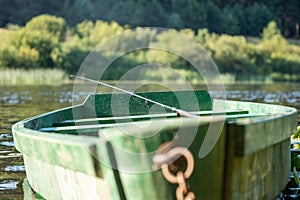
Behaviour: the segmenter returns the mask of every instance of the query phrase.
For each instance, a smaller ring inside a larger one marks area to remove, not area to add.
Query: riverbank
[[[122,55],[110,63],[110,68],[103,76],[102,80],[108,79],[119,80],[124,73],[131,71],[133,67],[149,63],[155,63],[161,66],[172,66],[173,69],[193,71],[192,61],[186,59],[196,57],[203,59],[199,64],[206,59],[211,66],[213,61],[222,73],[237,74],[244,77],[235,79],[240,81],[248,78],[249,74],[263,77],[267,74],[273,74],[273,80],[280,81],[300,81],[300,48],[296,40],[290,41],[282,36],[280,30],[274,21],[269,22],[262,30],[261,37],[253,38],[242,35],[217,34],[206,29],[200,29],[196,31],[191,29],[180,29],[176,32],[167,29],[163,30],[138,27],[133,30],[128,30],[128,26],[112,22],[100,21],[85,21],[69,26],[63,18],[47,15],[40,15],[32,19],[23,27],[9,27],[5,29],[0,29],[0,37],[2,42],[0,46],[0,68],[19,68],[26,69],[45,68],[61,69],[70,74],[76,74],[82,63],[98,44],[102,44],[108,48],[98,49],[102,59],[107,61],[134,45],[135,49]],[[121,45],[115,46],[111,39],[121,33],[114,41]],[[152,47],[164,46],[165,50]],[[202,46],[202,54],[196,51]],[[148,48],[138,48],[141,45]],[[91,63],[101,63],[95,60]],[[180,55],[185,52],[189,54]],[[182,37],[187,39],[178,39]]]
[[[3,86],[11,86],[32,85],[59,85],[71,83],[71,82],[65,72],[61,70],[57,69],[32,69],[28,70],[22,69],[1,69],[0,72],[0,85]]]
[[[28,70],[22,69],[0,69],[0,86],[11,86],[34,85],[57,85],[72,84],[72,80],[70,79],[69,75],[62,70],[58,69],[32,69]],[[150,81],[170,82],[175,82],[178,84],[182,83],[199,84],[206,84],[198,73],[181,69],[177,71],[178,75],[174,77],[174,72],[169,74],[167,73],[161,73],[158,71],[149,70],[144,74],[140,76],[135,77],[134,79],[128,81],[136,81],[145,80],[145,82]],[[235,84],[237,83],[254,84],[273,83],[271,77],[256,76],[252,76],[244,77],[237,79],[236,75],[227,73],[228,74],[222,74],[214,79],[210,80],[209,79],[210,83],[217,84]]]

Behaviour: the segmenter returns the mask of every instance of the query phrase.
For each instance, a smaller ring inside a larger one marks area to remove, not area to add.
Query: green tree
[[[157,1],[158,0],[149,0],[145,1],[137,1],[134,11],[131,15],[131,18],[129,24],[133,25],[134,26],[142,26],[151,27],[156,26],[158,27],[165,26],[167,22],[165,13],[162,7]]]
[[[265,40],[269,40],[273,38],[275,36],[280,35],[281,37],[281,33],[278,27],[276,22],[275,21],[271,21],[271,23],[270,21],[264,29],[263,27],[262,38]]]
[[[24,28],[18,30],[11,39],[12,40],[12,44],[16,46],[17,48],[21,47],[26,46],[31,49],[35,49],[39,55],[38,65],[41,67],[54,67],[54,63],[50,56],[52,51],[60,42],[64,40],[65,33],[66,29],[66,23],[64,19],[48,15],[42,15],[32,19],[32,20],[28,22]]]
[[[178,14],[182,20],[185,28],[193,28],[191,29],[196,30],[200,27],[205,27],[206,25],[207,17],[205,9],[195,0],[173,0],[172,3],[172,10],[173,12]]]
[[[265,27],[266,26],[268,22],[272,20],[272,16],[273,17],[271,12],[265,4],[261,3],[254,3],[254,4],[245,8],[245,23],[246,25],[244,27],[243,34],[247,35],[256,36],[260,34],[264,26]]]
[[[60,68],[66,71],[67,73],[72,74],[76,74],[81,64],[90,51],[90,48],[76,35],[71,37],[66,41],[55,48],[54,48],[50,55],[57,68]]]
[[[217,64],[217,65],[222,73],[234,73],[238,75],[237,78],[241,75],[248,75],[255,74],[255,62],[250,57],[249,53],[249,49],[252,47],[248,45],[246,39],[242,36],[237,36],[233,37],[228,35],[220,35],[215,42],[210,44],[210,47],[214,53],[213,54],[213,58]]]
[[[99,44],[124,30],[118,23],[114,22],[110,23],[98,20],[95,23],[91,21],[84,21],[78,24],[77,25],[73,33],[69,36],[65,42],[59,44],[51,53],[51,58],[54,62],[56,67],[62,68],[71,74],[76,73],[86,56]],[[116,49],[110,49],[110,47],[106,47],[109,49],[105,49],[104,53],[108,55],[113,54]],[[95,63],[93,64],[97,65],[100,63]],[[103,58],[107,55],[102,55]]]
[[[34,18],[27,23],[25,27],[25,30],[28,32],[32,31],[33,32],[39,32],[43,34],[49,34],[53,37],[58,41],[62,41],[64,39],[66,28],[66,23],[64,19],[62,18],[57,17],[49,15],[41,15]]]
[[[208,1],[204,4],[203,4],[205,7],[206,12],[207,10],[207,20],[208,28],[210,32],[221,33],[222,33],[223,26],[222,23],[222,13],[220,8],[218,7],[213,3],[210,1]]]
[[[165,11],[165,12],[169,14],[175,11],[172,10],[172,0],[158,0],[158,1],[161,5]]]
[[[29,47],[29,46],[24,45],[17,48],[15,46],[5,47],[5,46],[0,48],[0,68],[2,67],[15,68],[22,68],[29,69],[39,67],[38,65],[39,53],[38,51]]]
[[[89,19],[93,18],[93,14],[95,10],[94,6],[93,5],[93,1],[91,0],[63,0],[61,3],[61,8],[58,13],[61,17],[65,18],[69,24],[74,25],[79,22],[85,19]]]
[[[122,0],[124,1],[118,1],[112,8],[109,15],[109,19],[112,20],[119,22],[121,24],[128,24],[134,26],[132,27],[141,26],[165,26],[167,22],[165,14],[165,12],[162,7],[157,1],[158,0],[138,1],[130,0],[126,1]]]
[[[231,8],[230,6],[232,14],[237,20],[238,26],[237,24],[239,31],[238,35],[242,35],[244,34],[246,29],[247,29],[247,26],[245,14],[245,7],[244,7],[239,3],[235,3]]]
[[[199,29],[197,34],[196,36],[196,40],[202,45],[204,45],[207,41],[210,36],[209,32],[207,28],[203,28],[205,29]]]
[[[234,15],[233,8],[229,7],[226,7],[222,9],[222,16],[220,25],[222,28],[221,32],[224,33],[232,35],[236,35],[240,33],[239,19],[238,19],[236,15]]]
[[[124,1],[122,0],[115,3],[109,13],[108,18],[110,20],[115,20],[122,25],[129,24],[130,24],[131,20],[132,13],[135,11],[135,2],[132,0]]]
[[[57,1],[37,0],[21,0],[23,1],[15,0],[0,0],[0,25],[2,16],[5,20],[1,23],[5,26],[9,23],[21,25],[23,26],[24,25],[34,17],[43,14],[60,15],[61,1]]]
[[[287,1],[281,0],[215,0],[209,1],[205,0],[150,0],[148,1],[142,0],[59,0],[48,1],[46,0],[0,0],[0,26],[4,27],[8,24],[17,24],[23,26],[35,16],[42,14],[49,14],[62,17],[67,21],[69,25],[75,25],[84,20],[90,20],[94,21],[99,20],[112,21],[116,21],[122,24],[128,24],[132,26],[161,26],[191,28],[194,30],[201,28],[209,28],[210,32],[236,34],[237,30],[234,25],[238,19],[240,33],[244,35],[249,35],[258,36],[262,29],[269,21],[273,20],[277,22],[284,35],[290,37],[299,36],[300,13],[300,1],[296,0],[291,0]],[[229,24],[229,26],[221,26],[224,22]]]
[[[277,26],[276,22],[272,21],[268,23],[268,25],[263,29],[262,36],[263,40],[261,44],[262,44],[263,49],[272,57],[272,54],[280,52],[282,54],[287,52],[289,47],[288,43],[285,38],[281,35],[280,31]]]
[[[182,20],[180,15],[176,13],[172,13],[169,17],[168,19],[167,26],[167,27],[171,28],[180,29],[184,28],[184,24],[183,20]]]

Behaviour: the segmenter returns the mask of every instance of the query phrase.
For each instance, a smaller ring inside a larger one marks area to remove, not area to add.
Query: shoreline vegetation
[[[69,26],[63,18],[49,15],[40,15],[32,19],[22,27],[10,25],[7,29],[0,29],[0,85],[52,84],[56,85],[70,83],[69,74],[76,74],[82,62],[95,46],[117,34],[127,31],[132,31],[129,25],[121,25],[116,22],[96,21],[84,21],[75,25]],[[239,35],[232,35],[211,33],[205,28],[195,31],[191,29],[181,29],[177,31],[196,41],[202,46],[218,67],[224,83],[244,82],[249,83],[258,82],[262,83],[281,82],[300,82],[300,46],[298,40],[288,40],[283,37],[276,23],[272,20],[261,32],[261,37],[256,38]],[[157,68],[149,66],[140,74],[129,80],[145,79],[167,81],[176,81],[180,75],[193,84],[201,84],[201,77],[189,62],[176,54],[156,49],[151,49],[151,45],[156,43],[179,47],[182,52],[196,52],[191,47],[175,40],[170,32],[166,31],[158,32],[154,29],[137,27],[136,31],[140,37],[121,40],[115,48],[107,48],[102,52],[97,52],[104,60],[108,60],[118,52],[124,52],[129,46],[139,43],[150,48],[140,49],[125,54],[113,61],[102,75],[101,80],[118,80],[125,74],[135,67],[149,63],[158,63],[163,66],[171,66],[179,75],[161,73]],[[210,80],[217,83],[219,80]]]
[[[0,69],[0,86],[19,86],[23,85],[27,86],[32,85],[60,85],[73,83],[71,81],[68,77],[63,70],[53,69],[33,69],[29,70],[21,69]]]
[[[0,69],[0,86],[21,86],[44,85],[53,85],[53,86],[74,84],[70,76],[60,69],[33,69],[29,70],[21,69]],[[151,71],[150,76],[142,77],[135,77],[139,80],[130,80],[124,81],[130,83],[131,81],[135,82],[138,81],[141,83],[147,84],[150,81],[165,83],[171,83],[181,85],[188,83],[193,85],[202,84],[206,85],[204,81],[196,78],[195,72],[189,72],[185,70],[179,70],[178,72],[180,75],[185,77],[186,81],[185,83],[181,78],[175,78],[165,73],[163,77],[159,72],[155,72]],[[245,77],[238,81],[236,81],[236,75],[227,73],[228,74],[221,74],[214,79],[209,81],[213,84],[225,84],[229,85],[238,83],[239,84],[266,84],[281,83],[282,81],[275,81],[271,78],[278,76],[275,74],[265,77],[259,76]],[[105,82],[109,82],[114,83],[119,80],[104,80]],[[289,81],[283,81],[285,82],[291,82]]]

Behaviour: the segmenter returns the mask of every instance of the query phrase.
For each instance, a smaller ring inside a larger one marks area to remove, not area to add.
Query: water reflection
[[[1,181],[0,182],[0,190],[8,190],[15,189],[17,188],[17,184],[20,182],[13,180],[3,180]]]
[[[238,90],[227,90],[226,92],[227,96],[231,99],[235,99],[245,101],[258,101],[268,103],[290,104],[295,104],[299,105],[300,101],[300,91],[291,91],[283,92],[281,91],[271,92],[263,90],[264,91],[256,90],[246,90],[242,91]]]
[[[300,122],[300,84],[296,83],[290,84],[278,84],[256,85],[234,85],[226,86],[226,91],[227,99],[258,102],[283,105],[289,106],[297,108],[298,112],[298,122]]]
[[[11,126],[18,121],[32,116],[65,107],[71,105],[72,97],[71,99],[72,91],[72,86],[56,87],[38,86],[40,87],[1,87],[0,92],[0,199],[23,199],[23,191],[22,184],[25,177],[25,169],[22,158],[15,149],[11,131]]]
[[[79,99],[89,94],[85,92],[74,94],[72,92],[72,86],[57,86],[53,87],[45,86],[31,87],[1,87],[0,92],[0,197],[6,199],[23,199],[22,183],[25,176],[25,169],[22,158],[17,152],[15,148],[11,132],[11,126],[18,121],[29,117],[68,106],[72,105],[72,97]],[[261,102],[288,105],[300,109],[300,84],[274,84],[272,85],[229,85],[225,87],[227,99]],[[201,86],[195,86],[195,88],[205,88],[202,84]],[[217,97],[218,91],[212,91]]]
[[[25,170],[25,166],[23,165],[9,165],[5,167],[4,170],[4,171],[8,172],[11,171],[15,172],[19,171],[24,172]]]
[[[12,135],[8,134],[0,134],[0,140],[4,140],[7,139],[12,138]]]
[[[2,141],[4,142],[0,142],[0,145],[11,147],[14,147],[14,142],[12,141]]]

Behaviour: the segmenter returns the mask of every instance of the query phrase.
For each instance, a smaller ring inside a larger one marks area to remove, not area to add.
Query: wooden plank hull
[[[198,199],[272,199],[284,188],[289,178],[290,170],[290,155],[289,148],[290,136],[297,127],[297,117],[295,109],[282,106],[242,102],[207,99],[207,93],[200,91],[196,95],[200,105],[197,105],[191,100],[185,109],[189,111],[211,110],[212,106],[225,105],[226,110],[238,110],[239,114],[232,117],[227,116],[221,133],[216,144],[206,157],[199,159],[199,151],[209,127],[221,122],[223,120],[196,120],[173,117],[162,119],[134,121],[124,125],[125,129],[113,127],[113,124],[119,125],[123,123],[124,118],[121,123],[109,121],[112,127],[107,128],[85,129],[82,133],[78,130],[50,132],[39,131],[54,125],[55,124],[70,123],[74,117],[83,119],[96,118],[95,123],[99,124],[99,118],[108,117],[114,114],[104,106],[111,103],[111,96],[99,95],[90,98],[82,105],[57,111],[39,116],[20,122],[13,126],[13,133],[16,147],[24,156],[27,177],[30,184],[33,189],[47,199],[175,199],[176,184],[171,184],[164,178],[160,169],[154,171],[152,158],[132,157],[121,152],[125,151],[140,154],[155,151],[160,145],[177,137],[179,141],[185,139],[191,131],[197,130],[194,138],[188,149],[193,155],[195,162],[195,168],[191,177],[188,182]],[[171,103],[176,101],[171,93],[143,93],[147,97],[165,103]],[[144,115],[148,112],[142,101],[138,106],[132,103],[134,115]],[[112,165],[112,154],[120,170],[113,170]],[[148,127],[144,129],[130,128],[133,124]],[[134,174],[135,169],[141,168],[148,169]],[[179,126],[182,128],[182,133],[176,136]],[[178,92],[182,96],[187,96],[188,92]],[[157,133],[150,137],[134,137],[138,136],[147,136],[152,133]],[[157,131],[156,126],[162,125],[161,130]],[[109,150],[108,145],[112,145],[113,153]],[[120,106],[119,115],[124,112]],[[125,130],[130,130],[130,134],[125,134]],[[123,95],[121,99],[126,99],[127,95]],[[264,114],[258,118],[256,114]],[[200,101],[207,102],[202,105]],[[95,106],[96,110],[91,108]]]
[[[114,199],[110,191],[109,186],[107,181],[96,176],[92,176],[81,172],[72,170],[62,167],[58,165],[52,165],[39,160],[34,159],[24,156],[24,161],[26,168],[28,181],[34,191],[37,191],[48,199],[110,199]]]

